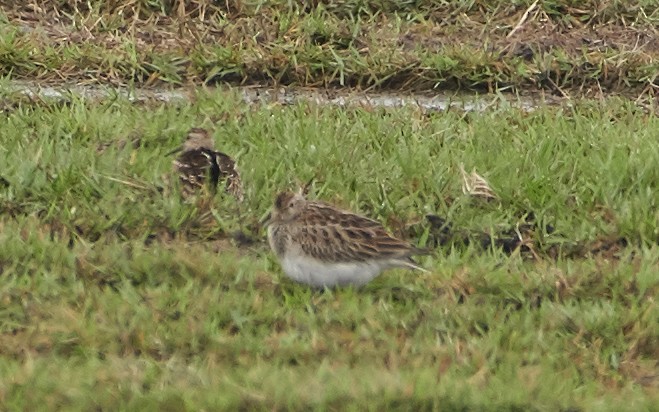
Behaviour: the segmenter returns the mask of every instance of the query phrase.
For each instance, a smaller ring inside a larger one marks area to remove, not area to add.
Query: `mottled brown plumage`
[[[227,192],[242,202],[243,196],[242,182],[234,160],[229,156],[214,149],[213,141],[207,130],[200,128],[191,128],[181,149],[181,154],[173,161],[174,169],[178,173],[182,186],[184,195],[190,195],[197,192],[200,188],[207,187],[213,194],[219,182],[225,179]]]
[[[289,192],[282,192],[277,197],[268,222],[268,238],[272,249],[280,260],[287,275],[295,280],[315,286],[331,286],[343,284],[363,284],[371,280],[383,270],[394,267],[400,267],[423,270],[414,263],[411,255],[428,253],[390,235],[379,222],[335,207],[327,203],[307,200],[300,194]]]

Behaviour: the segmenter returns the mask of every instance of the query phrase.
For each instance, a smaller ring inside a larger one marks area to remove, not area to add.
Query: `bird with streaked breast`
[[[302,194],[285,191],[278,194],[270,213],[262,223],[267,227],[268,239],[271,248],[279,260],[286,275],[295,281],[315,287],[329,287],[349,285],[359,286],[367,283],[379,275],[382,271],[392,268],[402,268],[428,272],[412,260],[413,255],[429,254],[428,250],[415,247],[404,241],[391,236],[379,222],[336,207],[324,202],[307,200]]]

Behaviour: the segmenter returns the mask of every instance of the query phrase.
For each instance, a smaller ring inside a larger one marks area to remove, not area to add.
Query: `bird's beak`
[[[270,224],[272,219],[272,215],[270,211],[269,211],[265,214],[263,215],[259,221],[259,223],[261,226],[262,227],[266,227]]]
[[[183,150],[183,146],[179,146],[179,147],[167,153],[166,156],[169,156],[179,152]]]

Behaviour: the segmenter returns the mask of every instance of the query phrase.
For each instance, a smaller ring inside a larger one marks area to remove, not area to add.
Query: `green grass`
[[[429,114],[416,110],[348,109],[301,104],[294,106],[247,106],[231,93],[198,94],[193,104],[134,105],[117,98],[89,104],[73,97],[66,105],[46,100],[33,105],[7,95],[1,127],[0,260],[0,409],[7,410],[128,410],[307,409],[354,409],[525,410],[648,410],[657,404],[657,294],[659,287],[658,207],[659,121],[624,101],[576,102],[573,107],[545,107],[529,113],[504,108],[468,114],[457,111]],[[389,271],[363,288],[316,292],[286,279],[255,226],[278,191],[316,178],[311,195],[366,214],[405,234],[407,225],[424,226],[423,214],[447,216],[456,230],[493,233],[513,226],[530,210],[538,221],[555,227],[554,233],[533,232],[538,260],[523,254],[456,244],[445,245],[421,261],[431,274]],[[210,203],[181,201],[171,180],[171,158],[165,157],[191,126],[214,127],[217,146],[236,157],[246,186],[245,204],[219,194]],[[500,200],[483,204],[462,194],[458,164],[486,176]],[[239,230],[258,240],[240,248],[230,237]],[[619,237],[625,241],[599,253],[594,246]],[[579,244],[585,253],[569,254]]]
[[[355,0],[323,2],[305,8],[291,1],[217,2],[140,0],[107,2],[95,0],[86,2],[46,0],[33,7],[16,4],[4,5],[0,11],[0,71],[15,78],[47,82],[74,82],[174,86],[225,83],[278,84],[302,86],[349,86],[364,89],[412,90],[453,89],[485,91],[539,89],[559,95],[584,96],[609,92],[653,96],[659,81],[659,46],[655,40],[659,34],[659,6],[655,0],[617,1],[541,1],[531,10],[532,1],[426,1],[404,2]]]

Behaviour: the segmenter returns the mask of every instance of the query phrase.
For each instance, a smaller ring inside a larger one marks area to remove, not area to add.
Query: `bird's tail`
[[[396,262],[398,266],[409,269],[413,270],[417,270],[422,272],[425,273],[430,273],[430,271],[418,265],[410,258],[403,260],[399,260]]]

